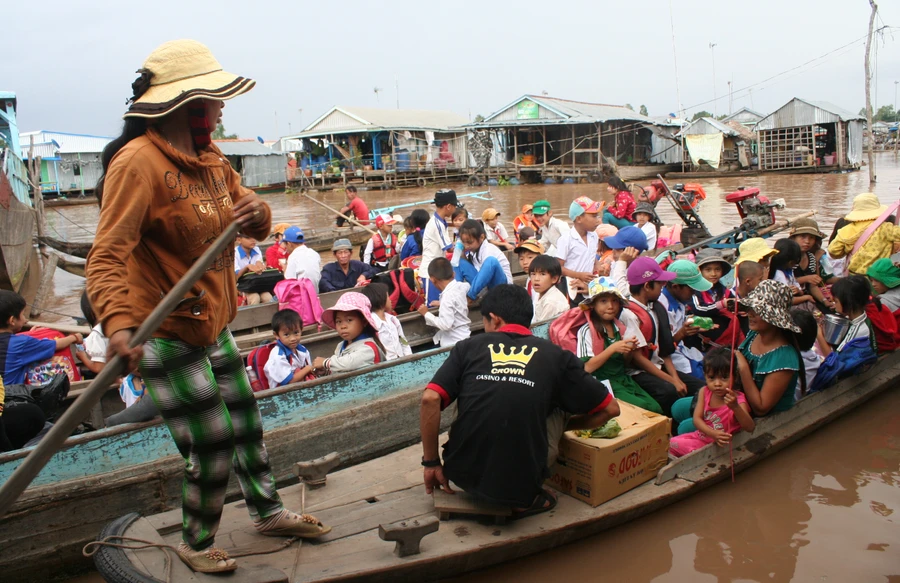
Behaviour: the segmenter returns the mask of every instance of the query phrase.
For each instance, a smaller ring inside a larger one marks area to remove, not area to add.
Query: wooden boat
[[[6,582],[33,580],[45,566],[49,573],[83,562],[79,547],[93,538],[104,523],[136,508],[147,515],[179,506],[183,463],[164,424],[157,420],[145,423],[115,426],[69,438],[64,449],[56,454],[8,514],[0,518],[0,540],[4,541],[0,564]],[[267,445],[278,482],[291,480],[290,466],[299,450],[311,459],[339,448],[345,455],[342,463],[351,464],[388,453],[415,441],[417,433],[417,410],[420,392],[445,358],[447,349],[433,349],[352,373],[339,374],[256,393],[266,429]],[[0,482],[6,480],[30,450],[21,450],[0,454]],[[317,344],[332,354],[337,338],[331,336]],[[472,310],[473,327],[477,332],[483,325],[477,311]],[[236,480],[230,481],[229,497],[239,496]],[[82,391],[85,383],[73,383],[72,394]],[[537,330],[546,337],[548,324],[545,324]]]
[[[331,249],[335,239],[346,238],[354,245],[365,244],[372,235],[368,231],[355,227],[315,229],[305,230],[306,245],[317,252],[327,251]],[[60,252],[80,258],[86,258],[92,247],[92,242],[82,242],[66,241],[47,236],[38,237],[39,243],[46,245]],[[259,243],[259,247],[263,253],[272,245],[272,240]]]
[[[57,263],[57,267],[67,272],[82,278],[85,277],[85,262],[72,260],[59,255]]]
[[[24,297],[30,305],[36,296],[41,279],[41,261],[32,239],[35,223],[34,210],[24,203],[15,195],[11,181],[3,167],[7,164],[21,164],[21,160],[14,160],[6,149],[0,149],[0,289],[15,291]],[[16,177],[10,169],[10,175]]]
[[[238,559],[240,567],[234,576],[244,582],[285,581],[306,583],[344,581],[390,582],[427,581],[449,578],[573,542],[633,520],[678,501],[746,469],[894,385],[900,370],[900,352],[883,358],[869,370],[820,393],[803,398],[790,410],[758,420],[754,434],[738,433],[733,442],[733,467],[729,450],[711,445],[665,465],[653,479],[595,508],[562,494],[554,511],[504,525],[481,519],[457,518],[439,523],[439,529],[421,540],[421,553],[400,557],[394,550],[394,543],[381,540],[378,532],[385,526],[401,522],[424,524],[435,516],[434,502],[423,491],[419,444],[328,476],[326,486],[305,492],[306,509],[334,529],[320,540],[282,548],[252,531],[243,502],[226,505],[217,541],[233,554],[246,551],[275,551]],[[108,582],[165,581],[164,562],[161,549],[126,551],[106,547],[98,554],[96,564]],[[180,539],[181,512],[174,510],[144,518],[133,512],[108,525],[101,534],[134,537],[158,543],[176,545]],[[279,491],[290,508],[301,507],[301,486],[292,486]],[[192,575],[178,559],[172,560],[172,581],[185,580]]]
[[[757,170],[741,170],[737,171],[718,171],[676,172],[669,172],[665,174],[665,178],[670,180],[689,179],[722,178],[745,177],[753,177],[758,176],[761,172]]]
[[[78,206],[93,204],[94,205],[98,204],[96,197],[91,194],[87,196],[60,197],[45,198],[43,203],[45,207],[55,207]]]

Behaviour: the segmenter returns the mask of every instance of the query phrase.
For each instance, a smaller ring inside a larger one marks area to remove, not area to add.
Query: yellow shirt
[[[865,274],[869,266],[877,260],[891,256],[894,244],[900,242],[900,227],[886,222],[877,228],[850,261],[848,268],[852,274]],[[828,253],[835,258],[842,258],[850,253],[859,238],[868,227],[872,224],[874,220],[852,222],[839,230],[837,236],[828,246]]]

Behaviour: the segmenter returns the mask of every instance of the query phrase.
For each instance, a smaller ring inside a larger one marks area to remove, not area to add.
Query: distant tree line
[[[893,105],[883,105],[875,112],[873,112],[873,122],[878,122],[878,121],[890,123],[900,121],[900,112],[896,111],[895,110]],[[866,116],[866,111],[863,107],[858,114],[864,117]]]

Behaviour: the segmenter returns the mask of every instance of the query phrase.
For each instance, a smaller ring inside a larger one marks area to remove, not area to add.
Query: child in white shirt
[[[413,353],[402,329],[402,325],[397,317],[390,312],[392,307],[388,292],[388,286],[381,283],[371,283],[358,290],[368,298],[371,304],[372,315],[378,324],[377,335],[385,350],[386,360],[394,360]]]
[[[500,248],[506,250],[513,250],[515,246],[510,240],[507,232],[505,228],[499,221],[500,212],[493,208],[487,208],[482,215],[482,220],[485,229],[487,241]]]
[[[790,311],[793,321],[802,331],[796,335],[797,341],[804,367],[807,387],[812,385],[823,359],[814,349],[819,329],[818,323],[812,313],[807,310],[795,308]],[[795,401],[799,401],[802,396],[800,383],[798,383],[795,392]]]
[[[458,342],[469,337],[471,333],[467,294],[469,290],[469,284],[455,280],[452,266],[447,258],[437,258],[428,265],[428,274],[432,285],[440,290],[440,299],[431,304],[438,304],[439,309],[438,317],[431,313],[425,305],[419,307],[418,312],[424,316],[427,324],[438,329],[434,337],[434,343],[444,347],[453,346]]]
[[[541,322],[554,319],[569,309],[569,301],[557,286],[562,274],[561,266],[556,258],[548,255],[540,255],[531,261],[529,268],[529,277],[535,292],[540,295],[534,303],[534,312],[532,323]]]
[[[652,251],[656,248],[658,235],[656,225],[652,222],[655,216],[655,211],[652,204],[644,202],[638,204],[633,214],[637,226],[646,236],[648,249]]]
[[[467,295],[471,300],[475,301],[480,293],[502,284],[512,284],[513,280],[509,260],[500,248],[491,244],[486,244],[486,237],[484,226],[480,221],[469,219],[460,226],[460,240],[463,244],[465,255],[455,270],[455,280],[469,282],[470,288]]]
[[[302,335],[302,323],[300,315],[296,311],[289,309],[284,309],[275,313],[272,320],[272,328],[276,341],[276,347],[270,352],[268,360],[264,366],[264,370],[269,388],[273,388],[305,380],[313,371],[308,350],[299,343]]]

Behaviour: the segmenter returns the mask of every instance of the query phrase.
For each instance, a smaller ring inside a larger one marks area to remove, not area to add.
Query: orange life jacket
[[[372,238],[373,243],[372,264],[377,263],[382,264],[388,262],[396,253],[396,248],[392,245],[386,245],[380,233],[376,233]],[[393,235],[391,236],[392,241],[393,243]]]

